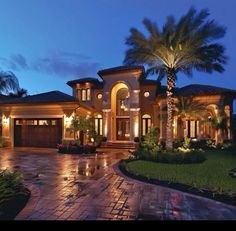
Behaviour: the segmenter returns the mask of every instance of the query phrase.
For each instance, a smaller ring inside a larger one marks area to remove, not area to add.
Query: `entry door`
[[[130,122],[129,118],[119,118],[118,120],[117,118],[116,128],[116,132],[117,140],[130,140]]]

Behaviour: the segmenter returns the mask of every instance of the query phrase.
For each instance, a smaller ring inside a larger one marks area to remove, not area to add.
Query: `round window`
[[[97,96],[98,99],[102,99],[102,94],[100,92]]]
[[[147,91],[145,92],[144,93],[144,97],[147,97],[145,98],[149,97],[150,93]]]

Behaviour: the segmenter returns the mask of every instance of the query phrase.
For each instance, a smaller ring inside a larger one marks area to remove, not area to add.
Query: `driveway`
[[[0,169],[18,170],[22,172],[26,181],[33,193],[31,198],[24,210],[15,218],[19,220],[25,219],[30,220],[74,220],[141,219],[180,220],[223,220],[236,219],[236,207],[175,190],[159,186],[144,183],[125,177],[118,169],[116,163],[123,158],[127,158],[127,151],[116,149],[100,149],[97,155],[80,155],[58,154],[55,149],[19,148],[13,149],[0,149]]]

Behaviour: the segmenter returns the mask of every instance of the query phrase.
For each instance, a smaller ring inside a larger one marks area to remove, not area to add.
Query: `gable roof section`
[[[98,88],[103,87],[103,82],[99,81],[97,78],[89,77],[85,77],[87,78],[83,78],[72,80],[67,82],[67,86],[68,84],[71,88],[72,87],[76,84],[81,84],[89,82],[89,83],[93,83],[93,88]]]
[[[102,79],[103,74],[104,75],[120,72],[124,72],[136,70],[141,70],[144,74],[144,70],[145,71],[143,66],[118,66],[116,67],[105,69],[98,71],[97,75],[98,74]]]
[[[68,102],[76,102],[76,98],[59,91],[51,91],[46,93],[36,94],[31,96],[27,96],[22,98],[14,98],[2,100],[1,99],[0,104],[26,104],[31,103],[29,104],[36,103],[49,103]]]
[[[194,95],[216,95],[225,94],[229,94],[235,97],[236,97],[236,90],[235,90],[224,88],[214,86],[197,84],[192,84],[179,88],[175,88],[174,92],[174,96]],[[167,96],[165,92],[162,92],[158,94],[158,96],[163,97]]]

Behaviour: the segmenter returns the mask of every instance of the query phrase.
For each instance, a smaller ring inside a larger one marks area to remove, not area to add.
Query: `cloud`
[[[29,62],[26,57],[21,54],[15,54],[11,55],[8,59],[0,58],[0,62],[4,65],[11,70],[17,71],[22,70],[28,70],[37,72],[42,73],[52,74],[63,77],[75,77],[92,75],[96,73],[101,66],[99,63],[91,61],[91,57],[83,54],[58,50],[54,50],[49,52],[43,57],[35,57]]]

